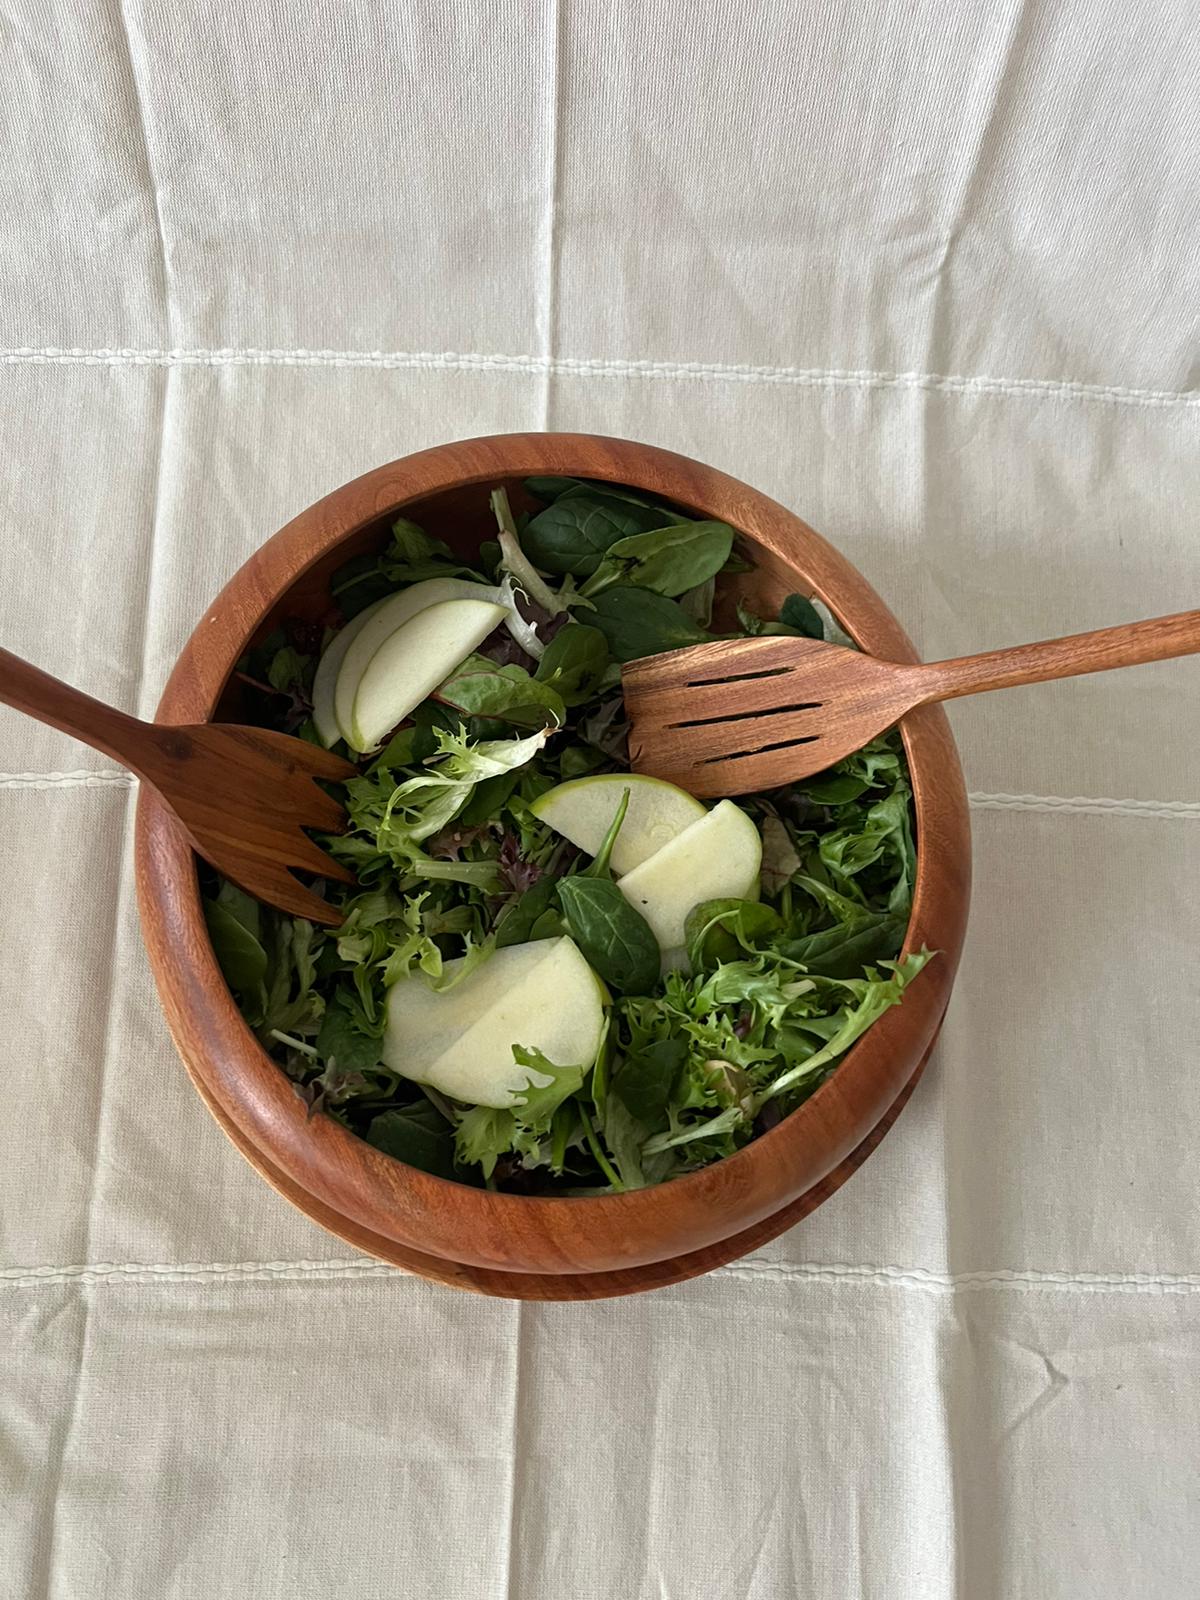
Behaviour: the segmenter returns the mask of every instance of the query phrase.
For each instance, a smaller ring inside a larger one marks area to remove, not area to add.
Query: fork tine
[[[287,845],[287,866],[301,868],[318,876],[348,884],[355,884],[357,880],[352,870],[335,859],[305,834],[296,829],[289,839]]]
[[[304,827],[332,833],[344,831],[348,823],[348,816],[344,805],[313,782],[307,785],[298,808],[302,814],[301,820]]]
[[[256,867],[253,876],[240,885],[250,893],[291,914],[322,925],[337,927],[344,923],[344,913],[334,907],[294,877],[286,868],[278,867],[264,873],[261,862]],[[236,875],[230,874],[238,882]]]
[[[257,757],[267,750],[277,763],[290,772],[302,772],[312,777],[334,782],[344,782],[358,774],[358,770],[352,763],[324,748],[277,731],[234,724],[209,724],[205,727],[218,729],[225,738],[236,743],[242,740]]]
[[[305,744],[305,756],[298,764],[307,765],[314,776],[330,781],[344,782],[358,775],[358,769],[354,764],[330,751],[317,746]]]

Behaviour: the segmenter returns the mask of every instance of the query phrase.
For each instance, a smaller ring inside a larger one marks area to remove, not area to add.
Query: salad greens
[[[928,961],[928,951],[900,959],[916,869],[910,787],[899,738],[889,734],[825,773],[788,789],[739,799],[763,837],[762,899],[701,903],[685,924],[690,971],[661,976],[655,935],[614,883],[608,861],[629,793],[599,854],[591,861],[529,810],[539,795],[567,779],[627,769],[620,663],[711,638],[713,578],[740,566],[731,527],[686,515],[619,486],[545,477],[526,485],[542,509],[515,517],[503,490],[491,496],[499,532],[471,566],[418,525],[400,518],[384,552],[348,563],[335,578],[329,629],[295,621],[251,651],[239,670],[250,716],[315,740],[309,696],[317,661],[338,626],[384,594],[431,577],[471,577],[490,587],[507,584],[520,622],[487,638],[344,787],[351,829],[326,845],[357,874],[358,887],[323,886],[346,920],[333,932],[262,906],[231,884],[208,878],[205,911],[214,949],[243,1014],[311,1110],[333,1117],[389,1156],[442,1176],[517,1192],[597,1193],[654,1184],[732,1153],[805,1101]],[[537,1073],[509,1110],[455,1103],[390,1071],[381,1060],[387,990],[413,972],[435,987],[459,982],[499,948],[569,934],[611,994],[606,1035],[595,1061],[558,1063],[515,1045],[514,1058]],[[738,611],[742,631],[830,636],[833,622],[806,597],[789,595],[776,619]]]

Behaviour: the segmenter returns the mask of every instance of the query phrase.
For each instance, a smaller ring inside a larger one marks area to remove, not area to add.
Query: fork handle
[[[154,731],[151,726],[65,683],[0,646],[0,701],[89,745],[141,775],[153,751]]]
[[[1190,611],[1051,640],[928,664],[920,670],[928,686],[922,693],[921,703],[945,700],[981,692],[1058,679],[1200,653],[1200,611]]]

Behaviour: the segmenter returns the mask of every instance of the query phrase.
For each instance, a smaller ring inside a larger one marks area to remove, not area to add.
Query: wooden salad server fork
[[[324,924],[339,925],[343,915],[292,876],[291,868],[352,884],[355,876],[305,835],[304,828],[337,833],[345,824],[345,809],[314,780],[345,781],[357,771],[348,761],[297,738],[252,727],[219,723],[170,726],[146,723],[85,694],[0,647],[0,701],[105,753],[152,786],[174,813],[195,850],[227,878],[252,895],[287,912]]]
[[[667,780],[702,798],[772,789],[811,776],[866,745],[915,707],[971,694],[1136,665],[1200,652],[1200,611],[1191,611],[1043,642],[929,664],[893,664],[844,647],[794,636],[760,636],[711,642],[626,663],[621,681],[630,725],[630,757],[633,770]]]

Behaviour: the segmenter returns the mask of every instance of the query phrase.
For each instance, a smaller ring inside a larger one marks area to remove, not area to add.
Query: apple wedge
[[[689,911],[704,901],[720,898],[758,899],[762,843],[754,821],[731,801],[725,799],[618,881],[618,887],[651,927],[663,953],[663,970],[686,969],[685,926]]]
[[[335,703],[336,683],[341,666],[350,647],[371,619],[389,600],[385,597],[366,607],[341,628],[322,655],[315,674],[312,695],[314,724],[319,737],[326,747],[330,747],[344,736],[336,716]]]
[[[426,580],[415,584],[386,599],[375,608],[365,624],[358,629],[346,647],[337,668],[334,695],[334,716],[342,736],[350,742],[355,699],[362,676],[376,654],[404,624],[431,606],[454,600],[495,601],[496,592],[479,583],[456,578]],[[475,646],[471,643],[451,665],[457,665]],[[335,650],[341,638],[340,634],[329,648]]]
[[[346,741],[359,752],[373,751],[388,733],[449,676],[504,618],[504,608],[487,600],[463,599],[444,601],[424,609],[393,631],[375,650],[358,680]],[[370,629],[371,623],[346,655],[343,673],[358,644]]]
[[[611,856],[611,868],[618,877],[635,869],[708,813],[702,803],[680,788],[656,778],[630,773],[596,775],[564,782],[533,801],[529,809],[546,824],[592,856],[598,852],[618,810],[624,790],[629,790],[629,805]]]
[[[401,979],[389,990],[382,1059],[392,1071],[465,1103],[507,1109],[531,1080],[531,1069],[513,1061],[512,1045],[538,1050],[555,1065],[591,1068],[604,1032],[601,989],[592,970],[570,938],[562,937],[498,949],[477,969],[447,990],[433,990],[420,974]],[[461,963],[448,962],[445,970],[452,974]]]

